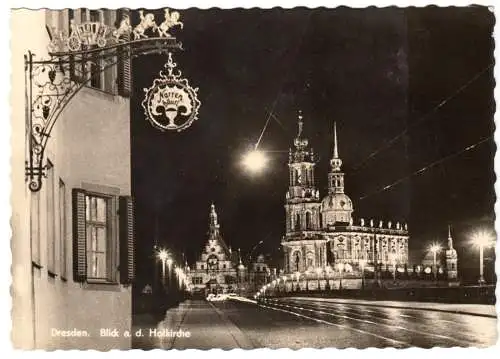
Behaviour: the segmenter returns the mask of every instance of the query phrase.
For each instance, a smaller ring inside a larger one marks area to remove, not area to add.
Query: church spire
[[[298,119],[298,132],[297,136],[294,141],[295,146],[299,152],[304,151],[308,145],[308,141],[306,138],[302,137],[303,131],[303,127],[304,123],[303,120],[302,111],[299,110]]]
[[[448,250],[453,250],[453,240],[451,234],[451,225],[448,225]]]
[[[338,146],[337,131],[336,122],[334,122],[334,145],[333,156],[330,162],[331,167],[331,171],[335,172],[339,172],[341,171],[342,161],[339,157],[338,152]]]
[[[211,206],[210,217],[210,224],[215,226],[218,225],[217,220],[217,214],[215,210],[215,206],[213,202],[212,202]]]
[[[219,230],[218,217],[216,212],[214,203],[212,202],[209,216],[210,220],[209,229],[210,227],[210,234],[213,235],[217,235]]]
[[[338,157],[339,159],[338,152],[337,135],[336,126],[336,122],[334,122],[334,153],[333,158],[337,159]]]

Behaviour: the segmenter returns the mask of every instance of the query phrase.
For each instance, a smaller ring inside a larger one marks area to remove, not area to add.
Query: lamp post
[[[169,287],[171,284],[171,279],[172,267],[173,261],[171,257],[170,256],[166,259],[166,263],[168,268],[168,275]]]
[[[161,261],[162,265],[162,281],[163,285],[165,285],[166,269],[166,265],[167,259],[169,256],[168,250],[162,249],[158,252],[158,257]]]
[[[472,238],[474,245],[479,248],[480,276],[478,282],[481,285],[485,283],[484,274],[484,248],[489,246],[493,244],[493,240],[491,234],[486,231],[482,230],[475,233]]]
[[[439,243],[435,243],[431,245],[429,249],[433,254],[433,265],[434,279],[437,280],[437,252],[438,254],[441,250],[441,246]]]
[[[287,284],[287,278],[288,280],[287,276],[285,276],[283,278],[284,286],[284,290],[285,294],[287,291],[287,287],[286,282]]]
[[[296,290],[299,291],[300,291],[300,284],[299,282],[300,274],[297,270],[296,274],[295,272],[296,282],[297,280],[296,285]]]

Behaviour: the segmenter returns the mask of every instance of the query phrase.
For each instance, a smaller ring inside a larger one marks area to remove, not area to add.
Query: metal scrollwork
[[[142,105],[145,111],[146,118],[155,127],[163,131],[168,130],[181,131],[187,128],[197,119],[199,108],[201,104],[197,96],[198,88],[192,88],[189,84],[187,79],[181,77],[181,71],[175,71],[177,64],[173,62],[172,55],[170,52],[165,66],[167,73],[161,70],[159,79],[155,79],[152,86],[144,89],[146,95]]]
[[[98,22],[70,23],[69,33],[53,28],[47,28],[50,39],[48,47],[49,59],[35,60],[35,55],[30,52],[25,56],[25,65],[27,73],[27,94],[29,98],[28,123],[29,156],[26,162],[26,176],[30,190],[37,191],[41,190],[42,179],[46,174],[47,167],[44,163],[44,152],[54,124],[65,107],[80,89],[89,83],[94,76],[100,76],[102,72],[121,61],[148,54],[169,54],[169,61],[171,65],[171,50],[182,50],[182,44],[168,32],[175,26],[183,27],[179,13],[165,8],[163,23],[156,25],[153,13],[139,12],[140,22],[134,26],[128,14],[124,14],[117,28]],[[192,89],[185,80],[173,73],[173,66],[169,72],[169,81],[177,81],[178,87],[171,93],[178,100],[168,101],[168,113],[171,117],[173,102],[177,103],[180,116],[191,116],[191,122],[196,118],[199,102],[196,98],[196,89]],[[194,99],[192,103],[187,99]]]

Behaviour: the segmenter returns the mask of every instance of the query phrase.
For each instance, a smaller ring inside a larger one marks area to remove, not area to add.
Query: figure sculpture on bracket
[[[129,63],[132,58],[148,55],[168,55],[167,74],[161,74],[162,78],[155,81],[145,101],[148,105],[147,117],[155,127],[165,130],[175,130],[180,131],[190,126],[197,117],[200,104],[197,98],[197,90],[190,87],[187,80],[180,77],[180,71],[173,72],[175,65],[172,60],[172,51],[183,50],[182,44],[169,32],[176,26],[183,28],[179,12],[163,9],[164,21],[157,26],[154,14],[139,10],[139,19],[133,21],[134,17],[130,15],[130,10],[121,9],[122,14],[118,24],[106,24],[101,21],[75,21],[71,18],[69,29],[63,30],[53,27],[46,27],[50,39],[47,58],[35,59],[36,55],[29,51],[25,56],[25,70],[30,81],[28,85],[28,108],[29,151],[25,164],[26,177],[30,191],[40,191],[42,184],[42,179],[46,174],[45,149],[55,123],[66,106],[80,89],[108,69],[121,63]]]
[[[157,29],[158,32],[160,37],[169,37],[173,36],[167,32],[173,27],[175,26],[179,26],[182,30],[184,25],[180,20],[179,22],[180,16],[179,12],[176,11],[170,12],[169,8],[165,9],[165,19],[160,25]]]

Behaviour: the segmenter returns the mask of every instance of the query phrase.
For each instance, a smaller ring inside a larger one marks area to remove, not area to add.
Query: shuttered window
[[[73,213],[73,278],[75,282],[82,282],[86,281],[87,267],[86,242],[86,231],[85,214],[86,210],[85,205],[85,192],[78,189],[73,189],[73,202],[72,200]]]
[[[102,78],[103,74],[101,70],[102,62],[99,57],[99,53],[93,53],[90,58],[90,86],[97,89],[101,90],[103,89],[102,82]],[[102,11],[98,10],[90,10],[89,14],[90,18],[90,22],[95,22],[99,23],[103,21]],[[90,49],[97,49],[97,45],[93,45]]]
[[[112,281],[112,271],[110,267],[112,259],[110,255],[112,251],[111,223],[110,219],[111,215],[110,211],[111,203],[111,198],[92,195],[86,195],[85,200],[86,216],[85,214],[86,230],[87,258],[87,279],[107,280]]]
[[[133,282],[135,271],[135,259],[134,250],[135,244],[134,207],[132,199],[129,197],[120,197],[119,205],[120,223],[120,282],[124,284],[129,284]]]
[[[129,54],[128,55],[129,49],[126,47],[121,47],[117,49],[117,81],[118,93],[120,96],[129,97],[131,93],[131,60]],[[125,17],[130,16],[128,9],[119,9],[117,12],[117,22],[119,22]],[[123,40],[130,41],[130,34],[128,34],[124,36]]]
[[[130,197],[120,197],[74,189],[73,194],[73,279],[77,282],[108,283],[115,283],[119,281],[123,284],[129,284],[133,281],[135,269],[134,256],[134,218],[133,203]]]

